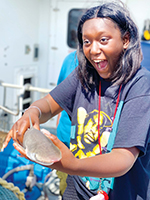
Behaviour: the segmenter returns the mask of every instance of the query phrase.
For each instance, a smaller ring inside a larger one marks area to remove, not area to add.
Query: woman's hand
[[[39,126],[40,123],[44,123],[56,115],[63,110],[54,100],[50,95],[51,94],[47,94],[46,96],[41,99],[36,101],[26,110],[24,114],[13,126],[9,132],[3,145],[3,148],[5,148],[8,144],[11,138],[16,142],[17,142],[20,144],[22,144],[23,140],[23,136],[25,132],[29,127],[30,129],[30,124],[29,115],[30,115],[33,127],[39,130],[40,129]],[[40,116],[40,120],[39,118]]]
[[[42,130],[41,130],[56,146],[60,149],[62,156],[61,160],[56,162],[53,164],[49,166],[49,168],[54,169],[65,172],[69,174],[74,174],[74,173],[76,169],[78,159],[76,159],[69,149],[68,149],[66,145],[61,142],[55,135],[53,135],[44,129]],[[19,144],[15,142],[13,145],[16,150],[21,154],[21,156],[25,157],[27,159],[32,161],[32,160],[28,158],[25,151]],[[47,165],[46,167],[48,167]]]
[[[70,174],[76,174],[75,172],[77,169],[77,165],[79,160],[77,158],[76,159],[72,153],[65,144],[60,141],[56,136],[49,133],[48,135],[46,132],[44,134],[60,149],[62,156],[61,160],[49,166],[50,168],[54,169]]]
[[[14,142],[19,143],[21,146],[23,142],[23,138],[24,134],[29,127],[30,129],[30,125],[29,114],[32,122],[32,124],[36,129],[40,129],[39,126],[39,120],[38,116],[39,116],[38,110],[34,108],[31,108],[27,110],[24,114],[12,127],[7,136],[3,145],[3,149],[7,146],[11,138],[12,138]]]
[[[123,175],[129,171],[133,165],[137,158],[139,154],[139,150],[135,147],[129,148],[117,148],[112,150],[112,152],[105,154],[95,156],[83,159],[78,159],[74,157],[74,156],[65,144],[64,144],[55,136],[46,131],[46,132],[43,133],[60,149],[62,156],[61,160],[56,162],[49,166],[45,166],[47,167],[61,171],[71,175],[87,176],[98,177],[106,178],[107,177],[117,177]],[[17,144],[14,144],[14,146],[21,154],[23,156],[30,160],[26,155],[25,151]]]

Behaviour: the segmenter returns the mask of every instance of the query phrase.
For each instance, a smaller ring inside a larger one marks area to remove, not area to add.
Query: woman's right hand
[[[30,115],[32,123],[32,124],[36,130],[37,129],[40,130],[39,124],[42,123],[44,123],[51,118],[56,115],[63,110],[54,100],[50,95],[51,94],[47,94],[45,97],[39,100],[34,102],[25,112],[21,118],[13,125],[7,136],[3,145],[3,149],[7,146],[11,138],[16,142],[22,145],[23,139],[24,134],[29,127],[30,129],[30,124],[29,115]]]
[[[40,129],[39,124],[39,112],[36,108],[32,108],[32,107],[28,109],[27,109],[21,118],[14,124],[6,137],[5,141],[3,145],[3,148],[2,149],[6,148],[8,144],[11,139],[12,138],[14,142],[16,142],[20,144],[21,146],[23,142],[23,138],[24,134],[29,127],[30,129],[30,123],[29,114],[31,119],[33,127],[39,130]]]

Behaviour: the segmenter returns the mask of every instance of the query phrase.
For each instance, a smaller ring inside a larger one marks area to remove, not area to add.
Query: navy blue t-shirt
[[[109,191],[110,200],[150,200],[150,195],[149,183],[150,175],[150,152],[149,154],[150,146],[149,136],[150,114],[150,73],[142,67],[131,80],[126,85],[122,87],[121,100],[124,100],[124,103],[119,123],[118,130],[115,140],[114,148],[134,147],[135,146],[140,149],[140,155],[131,170],[124,175],[118,178],[115,178],[113,190]],[[76,74],[76,70],[74,70],[63,82],[52,91],[50,93],[54,99],[70,116],[72,121],[72,125],[70,149],[76,157],[80,159],[100,154],[98,142],[98,114],[99,92],[99,85],[97,85],[93,91],[85,92]],[[114,86],[108,81],[101,79],[101,104],[100,121],[101,147],[102,153],[107,153],[107,144],[109,136],[116,104],[119,88],[119,86]],[[68,182],[74,183],[73,189],[69,186],[66,190],[63,197],[64,200],[70,200],[73,194],[75,199],[87,199],[94,195],[99,186],[99,179],[92,177],[86,177],[68,176]]]

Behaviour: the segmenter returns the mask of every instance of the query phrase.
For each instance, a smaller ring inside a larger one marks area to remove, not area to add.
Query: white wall
[[[39,40],[39,32],[40,4],[40,0],[0,0],[0,80],[7,83],[16,84],[21,84],[21,75],[23,74],[26,76],[36,74],[34,78],[34,83],[38,83],[38,61],[34,61],[33,57],[34,47],[35,44],[38,44]],[[17,94],[21,92],[15,89],[8,88],[7,91],[5,106],[6,106],[12,110],[16,108]],[[3,105],[3,91],[4,91],[2,87],[0,87],[0,105]],[[30,50],[28,53],[25,53],[25,47],[28,46]]]
[[[21,71],[21,69],[27,71],[31,67],[36,69],[38,66],[38,62],[33,60],[33,48],[35,43],[36,45],[39,41],[39,4],[39,0],[1,0],[0,3],[0,80],[9,83],[13,83],[17,84],[18,82],[15,72],[18,70]],[[10,90],[7,97],[7,105],[10,106],[13,98],[13,90]],[[28,45],[31,51],[27,54],[25,54],[25,46]]]
[[[150,19],[150,0],[126,0],[127,6],[128,6],[131,13],[133,17],[133,18],[137,25],[139,29],[140,34],[142,34],[143,29],[144,25],[144,20],[146,19]]]
[[[43,88],[49,87],[47,85],[47,76],[49,65],[49,49],[50,31],[50,9],[51,5],[50,0],[40,0],[39,9],[40,7],[39,22],[38,42],[39,44],[39,60],[38,64],[39,64],[38,72],[39,76],[38,85]]]
[[[39,17],[39,0],[1,0],[0,3],[0,38],[1,58],[0,63],[1,61],[1,65],[0,67],[8,66],[10,68],[9,69],[13,70],[14,66],[27,65],[36,63],[33,60],[33,45],[38,42]],[[30,53],[25,55],[25,45],[29,45],[31,51]]]

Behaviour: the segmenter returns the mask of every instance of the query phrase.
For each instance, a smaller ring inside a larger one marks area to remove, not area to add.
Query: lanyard
[[[98,140],[100,152],[101,155],[102,153],[101,147],[100,134],[100,117],[101,103],[101,80],[99,83],[99,96],[98,111]],[[115,109],[112,123],[111,127],[112,127],[116,114],[119,102],[120,96],[122,85],[120,85],[118,95]]]

